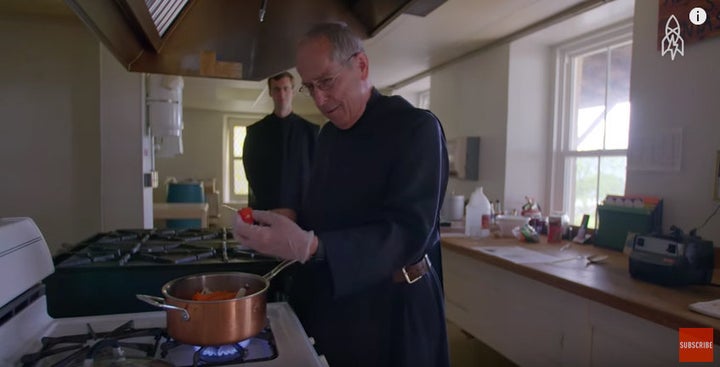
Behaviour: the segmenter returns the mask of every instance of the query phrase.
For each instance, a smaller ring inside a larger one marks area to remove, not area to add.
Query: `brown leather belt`
[[[415,282],[424,276],[431,269],[432,265],[426,254],[421,260],[414,264],[408,265],[397,271],[393,275],[393,281],[397,283],[406,283],[411,284]]]

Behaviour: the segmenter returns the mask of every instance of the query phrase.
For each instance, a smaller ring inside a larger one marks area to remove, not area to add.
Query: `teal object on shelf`
[[[628,233],[631,232],[638,234],[661,234],[662,230],[663,200],[660,200],[654,207],[648,208],[644,207],[640,208],[609,205],[597,205],[599,222],[594,241],[595,245],[621,251],[624,249]]]
[[[169,183],[167,189],[167,203],[203,203],[205,200],[202,184],[198,182],[182,182],[180,183]],[[201,228],[201,221],[194,219],[167,219],[165,225],[169,228],[181,229],[186,228]]]

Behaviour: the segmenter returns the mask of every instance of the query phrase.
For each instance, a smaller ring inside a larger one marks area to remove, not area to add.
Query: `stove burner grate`
[[[23,367],[33,367],[49,359],[53,359],[48,365],[54,367],[62,367],[76,365],[83,362],[86,358],[98,355],[106,347],[131,349],[148,357],[156,355],[161,338],[166,338],[165,330],[161,328],[152,328],[138,329],[134,328],[134,322],[131,320],[111,331],[96,333],[90,324],[87,324],[88,332],[84,334],[71,335],[56,337],[45,337],[41,338],[42,347],[40,351],[22,356],[21,361]],[[133,342],[129,339],[152,336],[155,342],[147,343]]]
[[[249,339],[233,344],[218,346],[195,346],[182,343],[171,338],[160,345],[161,357],[174,361],[181,361],[193,364],[184,367],[221,366],[228,364],[238,364],[272,360],[278,357],[278,353],[272,331],[268,326],[257,335]]]

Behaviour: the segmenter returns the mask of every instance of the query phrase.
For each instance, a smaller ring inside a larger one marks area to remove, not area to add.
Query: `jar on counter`
[[[566,232],[569,227],[569,217],[563,213],[554,213],[548,217],[547,234],[547,243],[561,243]]]

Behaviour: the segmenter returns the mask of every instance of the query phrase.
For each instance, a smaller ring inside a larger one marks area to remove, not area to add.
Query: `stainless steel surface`
[[[279,264],[268,272],[268,273],[262,277],[268,281],[269,281],[276,276],[276,275],[289,266],[297,262],[295,261],[297,260],[284,260]]]
[[[128,71],[187,76],[198,76],[259,81],[294,66],[293,47],[264,47],[264,45],[291,45],[296,43],[304,32],[313,24],[329,20],[343,21],[364,37],[373,36],[407,10],[428,14],[447,0],[361,0],[348,2],[344,0],[289,0],[269,2],[226,0],[194,0],[187,3],[172,21],[164,35],[159,32],[158,20],[142,2],[127,0],[64,0],[68,5]]]
[[[182,318],[186,321],[190,319],[190,316],[186,309],[170,305],[165,303],[165,299],[164,298],[147,295],[137,294],[136,298],[153,306],[167,310],[172,310],[182,312]]]

